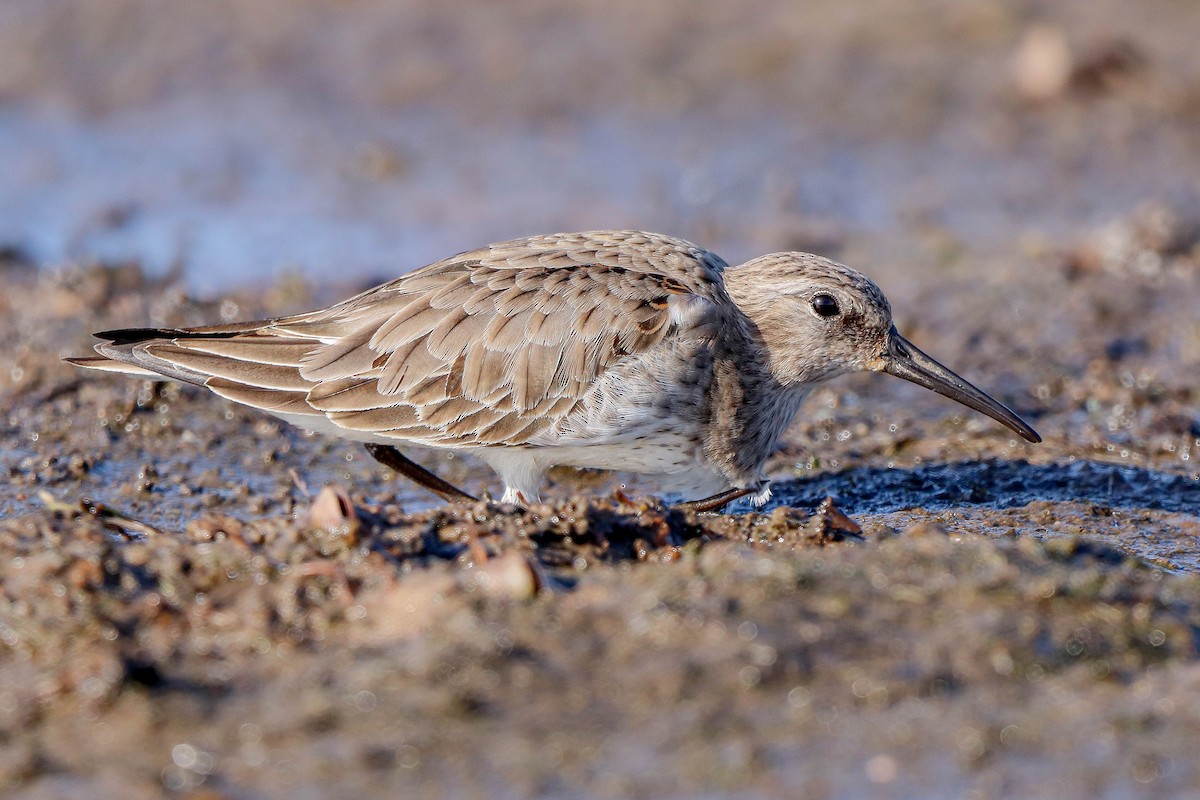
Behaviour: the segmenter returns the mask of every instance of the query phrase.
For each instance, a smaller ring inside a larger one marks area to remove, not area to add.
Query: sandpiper
[[[875,284],[859,272],[820,256],[797,252],[769,254],[732,268],[706,249],[677,238],[640,231],[600,231],[537,236],[494,244],[431,264],[323,310],[276,319],[181,329],[126,328],[98,333],[97,356],[67,359],[80,366],[193,384],[311,430],[365,443],[373,456],[447,500],[475,499],[404,457],[395,446],[409,444],[475,455],[493,468],[504,482],[503,502],[537,502],[545,470],[556,465],[623,470],[652,475],[662,491],[682,494],[698,509],[712,509],[747,493],[761,504],[770,494],[763,466],[809,390],[836,375],[865,370],[890,373],[938,392],[997,420],[1033,443],[1041,439],[1018,415],[920,351],[895,330],[888,301]]]

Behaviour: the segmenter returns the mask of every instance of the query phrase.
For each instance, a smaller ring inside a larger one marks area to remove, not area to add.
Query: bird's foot
[[[679,509],[688,509],[701,513],[718,511],[733,501],[752,494],[751,502],[757,507],[765,503],[770,496],[769,480],[762,479],[750,487],[740,488],[731,488],[710,497],[677,504]]]

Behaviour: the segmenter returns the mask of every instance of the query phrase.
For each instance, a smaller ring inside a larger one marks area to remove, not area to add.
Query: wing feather
[[[407,393],[406,397],[407,401],[422,406],[442,402],[453,396],[449,390],[450,375],[446,373],[436,375],[427,379]]]
[[[432,354],[423,339],[418,339],[407,341],[406,346],[390,354],[379,373],[378,388],[381,393],[395,395],[400,399],[436,371],[445,366],[445,361]]]
[[[443,318],[444,314],[442,310],[431,308],[426,297],[419,296],[406,303],[403,309],[388,319],[372,334],[369,340],[371,348],[380,353],[391,351],[402,345],[419,339],[429,334]]]
[[[215,393],[230,400],[267,411],[312,416],[321,416],[307,403],[305,393],[297,391],[282,391],[253,387],[220,378],[213,378],[206,383],[207,387]]]
[[[386,407],[360,411],[349,411],[327,412],[327,416],[335,423],[358,431],[371,432],[393,431],[403,429],[429,429],[418,413],[416,406],[395,403]],[[344,424],[351,421],[352,425]]]
[[[370,345],[370,336],[367,330],[357,330],[326,345],[317,347],[304,357],[301,372],[302,376],[311,381],[334,379],[346,374],[359,374],[372,369],[378,354]]]
[[[200,375],[223,378],[246,386],[285,391],[306,391],[311,384],[302,377],[298,368],[269,364],[219,356],[168,343],[153,343],[144,346],[144,350],[148,356],[182,367]]]
[[[195,329],[117,331],[98,349],[107,358],[179,379],[204,384],[225,397],[267,410],[324,416],[345,429],[434,444],[492,445],[521,444],[580,408],[596,380],[628,359],[640,357],[683,329],[690,335],[717,336],[720,315],[730,303],[721,278],[724,261],[685,241],[640,232],[604,231],[578,234],[559,234],[502,242],[436,263],[321,311],[279,319]]]
[[[175,342],[179,347],[237,360],[299,368],[303,363],[305,356],[317,346],[311,339],[276,336],[249,336],[229,339],[180,339]]]
[[[395,403],[394,398],[380,394],[374,377],[351,377],[322,382],[312,387],[308,393],[307,399],[312,407],[322,412],[362,411],[386,407]]]
[[[460,306],[447,314],[446,319],[435,328],[427,339],[426,344],[432,354],[439,358],[449,361],[457,358],[469,349],[472,343],[481,339],[489,323],[488,317],[479,314],[470,315]]]

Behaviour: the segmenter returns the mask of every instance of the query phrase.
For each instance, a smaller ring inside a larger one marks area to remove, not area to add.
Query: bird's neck
[[[705,448],[706,457],[735,484],[752,482],[760,476],[766,460],[774,450],[812,384],[808,383],[783,384],[772,369],[770,355],[760,330],[751,316],[743,311],[732,315],[724,324],[714,355],[713,379],[709,393],[708,433]]]

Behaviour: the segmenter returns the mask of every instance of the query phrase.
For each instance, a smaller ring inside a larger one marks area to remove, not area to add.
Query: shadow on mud
[[[1189,476],[1093,462],[1079,462],[1063,465],[1037,465],[1022,461],[984,461],[933,465],[910,469],[866,467],[773,484],[774,495],[766,508],[787,505],[812,508],[826,496],[833,496],[842,506],[858,513],[882,514],[911,508],[936,510],[967,505],[1011,508],[1042,500],[1092,503],[1103,507],[1150,509],[1200,515],[1200,483]]]

